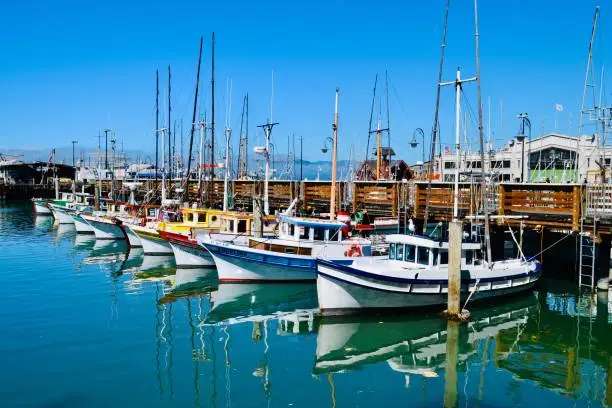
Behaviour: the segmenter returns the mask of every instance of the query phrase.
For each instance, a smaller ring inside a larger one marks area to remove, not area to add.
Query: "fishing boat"
[[[114,218],[106,216],[104,213],[99,212],[95,212],[91,215],[83,214],[79,215],[91,226],[95,235],[97,240],[125,240],[126,236],[121,227]]]
[[[257,281],[316,280],[316,258],[330,259],[342,264],[352,263],[356,256],[371,256],[371,245],[369,240],[359,238],[351,239],[346,235],[347,227],[343,222],[283,215],[279,217],[279,238],[263,238],[250,237],[247,246],[237,244],[216,239],[214,235],[207,237],[197,237],[198,243],[204,246],[212,255],[221,281]]]
[[[52,215],[52,213],[50,209],[49,209],[47,205],[49,201],[50,200],[38,198],[32,198],[32,201],[34,206],[34,210],[35,214],[40,215]]]
[[[169,242],[175,256],[177,267],[181,268],[192,267],[210,267],[215,266],[214,260],[208,251],[202,246],[198,244],[196,237],[204,238],[213,236],[217,240],[234,243],[238,245],[247,245],[249,238],[254,230],[253,215],[245,213],[228,213],[220,214],[221,224],[218,231],[211,228],[204,228],[192,227],[188,234],[181,232],[160,231],[160,235]],[[268,216],[264,218],[263,236],[272,236],[275,234],[276,220],[276,216]]]
[[[140,239],[145,255],[172,255],[173,251],[169,241],[160,234],[165,233],[170,233],[188,236],[193,229],[201,230],[218,231],[221,225],[221,215],[226,213],[220,210],[195,208],[181,208],[182,221],[172,221],[175,217],[175,213],[165,209],[161,215],[163,221],[155,221],[149,222],[144,226],[129,224],[125,225]]]
[[[48,207],[52,213],[56,221],[60,224],[74,224],[72,216],[68,208],[64,206],[56,204],[51,202],[52,203],[48,203]]]
[[[149,223],[153,223],[160,218],[160,205],[129,205],[124,208],[124,212],[116,215],[115,218],[121,222],[119,224],[124,232],[130,248],[142,248],[142,242],[137,234],[136,234],[126,225],[137,225],[144,226]]]
[[[351,313],[366,310],[389,310],[395,308],[407,308],[443,305],[447,303],[448,283],[448,242],[420,236],[395,234],[387,236],[389,247],[389,254],[387,258],[366,258],[356,259],[350,264],[343,265],[335,262],[318,259],[318,272],[317,283],[319,306],[323,314],[338,314]],[[541,269],[539,262],[522,259],[503,260],[490,263],[484,260],[482,254],[482,244],[475,242],[464,242],[461,247],[462,295],[466,297],[471,295],[473,300],[488,298],[512,294],[532,288],[540,277]]]
[[[75,226],[76,232],[79,234],[94,234],[94,229],[85,219],[81,217],[82,212],[78,211],[70,214],[70,215]]]

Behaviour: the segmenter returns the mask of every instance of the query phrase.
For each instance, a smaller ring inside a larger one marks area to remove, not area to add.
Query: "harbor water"
[[[471,322],[461,325],[448,323],[433,312],[346,318],[320,318],[317,313],[316,284],[218,284],[215,269],[175,269],[173,257],[143,256],[142,250],[129,250],[122,241],[96,241],[92,235],[77,235],[72,225],[55,225],[52,217],[34,215],[31,203],[0,203],[0,273],[2,288],[0,299],[0,400],[3,407],[160,407],[377,406],[590,407],[612,405],[612,300],[607,293],[579,296],[574,283],[551,279],[544,264],[544,277],[534,291],[492,303],[470,306]]]

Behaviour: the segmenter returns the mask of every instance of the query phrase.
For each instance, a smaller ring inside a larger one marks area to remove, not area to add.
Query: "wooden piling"
[[[447,313],[449,318],[460,318],[460,305],[461,277],[461,248],[463,232],[462,222],[458,220],[455,220],[449,223],[449,253],[448,276],[448,304]]]

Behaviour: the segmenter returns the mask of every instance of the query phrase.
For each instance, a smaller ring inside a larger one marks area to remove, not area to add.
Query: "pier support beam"
[[[463,235],[463,230],[462,221],[455,220],[449,223],[449,253],[448,276],[448,305],[447,312],[449,318],[460,318],[460,306],[461,276],[461,247]]]

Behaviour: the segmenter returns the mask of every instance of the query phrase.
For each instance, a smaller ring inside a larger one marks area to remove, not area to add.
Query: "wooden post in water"
[[[458,349],[460,322],[453,320],[448,320],[447,325],[446,360],[445,368],[444,389],[444,408],[457,407],[458,405],[458,384],[457,371]]]
[[[448,304],[447,313],[449,318],[459,318],[461,312],[460,307],[461,275],[461,249],[463,230],[462,222],[458,220],[454,220],[449,223],[449,253],[448,276]]]

